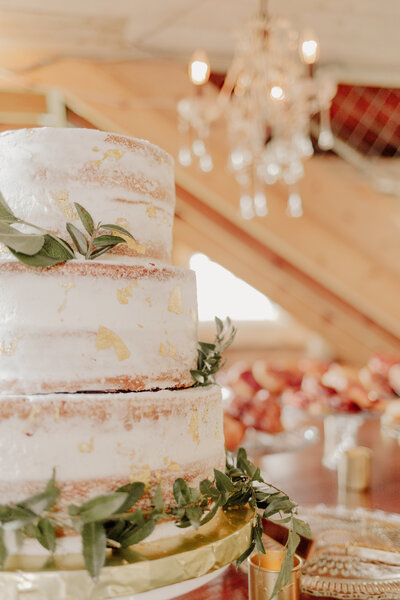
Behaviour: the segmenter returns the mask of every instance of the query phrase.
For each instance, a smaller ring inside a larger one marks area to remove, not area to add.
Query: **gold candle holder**
[[[369,448],[358,446],[350,449],[343,453],[338,468],[338,482],[339,488],[345,488],[356,491],[363,491],[369,488],[371,475],[371,460],[372,452]]]
[[[267,550],[266,554],[254,554],[250,556],[248,560],[249,600],[269,600],[272,593],[285,557],[285,550]],[[289,583],[280,590],[277,594],[273,596],[274,600],[298,600],[300,596],[300,580],[302,560],[295,554],[293,568],[291,572]]]

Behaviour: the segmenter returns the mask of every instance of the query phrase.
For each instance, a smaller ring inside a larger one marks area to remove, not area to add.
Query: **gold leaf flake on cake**
[[[61,304],[57,310],[58,313],[61,313],[66,307],[68,294],[70,290],[77,286],[73,283],[75,282],[60,282],[59,284],[63,289],[64,287],[65,293],[63,303]]]
[[[202,422],[206,424],[208,423],[208,419],[209,407],[206,407],[204,410],[202,417]]]
[[[166,466],[168,471],[172,472],[176,472],[181,470],[181,466],[176,462],[172,460],[170,460],[168,456],[164,456],[163,462],[165,466]]]
[[[116,450],[117,454],[123,456],[127,456],[132,460],[134,459],[136,452],[135,450],[131,450],[130,446],[127,447],[126,444],[122,444],[121,442],[117,442],[116,445]]]
[[[18,342],[22,337],[22,335],[19,335],[6,344],[5,342],[0,341],[0,355],[10,357],[14,355],[17,349]]]
[[[125,286],[127,287],[117,289],[116,294],[118,300],[120,304],[128,304],[128,297],[132,297],[132,285]]]
[[[60,409],[57,405],[54,410],[54,419],[56,423],[59,423],[60,421]]]
[[[99,326],[96,338],[96,350],[104,350],[113,347],[116,353],[117,357],[119,361],[123,361],[130,357],[131,354],[128,348],[121,338],[113,331],[103,326]]]
[[[176,353],[176,349],[167,339],[168,350],[167,354],[172,358],[175,358]]]
[[[195,409],[195,411],[192,416],[191,419],[188,430],[188,433],[192,436],[193,440],[196,444],[200,444],[199,429],[199,422],[197,409]]]
[[[125,153],[125,151],[120,149],[108,149],[103,153],[103,157],[97,160],[91,161],[89,162],[94,166],[101,166],[99,165],[108,158],[112,158],[116,161],[119,161]]]
[[[165,225],[170,226],[171,224],[173,219],[172,216],[165,212],[164,212],[162,220]]]
[[[156,218],[157,210],[153,203],[151,202],[150,202],[146,209],[146,212],[149,218]]]
[[[34,404],[29,415],[28,420],[29,421],[33,423],[34,422],[41,411],[41,410],[40,406]]]
[[[139,466],[135,464],[129,465],[130,475],[130,479],[133,483],[139,481],[144,483],[147,488],[150,485],[151,479],[151,468],[147,465]]]
[[[160,343],[159,351],[159,355],[161,356],[165,356],[167,354],[167,350],[165,345],[162,343]]]
[[[77,448],[80,453],[87,453],[89,454],[93,452],[94,448],[94,437],[91,437],[89,441],[90,442],[83,442],[79,444],[78,444]]]
[[[173,461],[171,461],[168,467],[168,471],[173,472],[177,472],[181,471],[181,467],[177,462]]]
[[[138,322],[137,327],[142,328],[143,328],[145,327],[141,324],[139,323]]]
[[[66,190],[61,190],[59,191],[51,191],[50,194],[52,198],[55,202],[58,208],[65,217],[69,220],[74,220],[78,219],[78,215],[73,205],[69,200],[69,192]]]
[[[134,251],[139,255],[144,255],[146,252],[146,244],[142,244],[131,238],[120,233],[118,233],[119,236],[125,239],[127,244],[128,248]]]
[[[220,441],[221,440],[221,436],[219,427],[218,422],[216,425],[215,436],[214,436],[216,441]]]
[[[169,296],[168,311],[177,314],[183,314],[183,304],[181,287],[178,285],[174,287]]]
[[[116,220],[116,224],[128,230],[130,229],[130,225],[127,219],[123,218],[119,218]]]
[[[136,241],[136,240],[117,231],[112,231],[113,234],[123,238],[125,240],[127,247],[135,252],[139,255],[144,255],[146,252],[146,244],[142,244]],[[130,231],[130,225],[128,221],[123,218],[119,218],[116,220],[116,224],[121,226]]]
[[[146,300],[147,304],[151,307],[152,306],[152,302],[150,297],[147,297]]]

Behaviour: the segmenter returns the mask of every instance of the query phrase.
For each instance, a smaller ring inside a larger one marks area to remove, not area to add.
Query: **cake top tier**
[[[116,247],[110,254],[121,254],[121,262],[130,262],[130,257],[152,258],[170,263],[175,198],[173,160],[168,153],[146,141],[96,130],[69,128],[33,128],[0,133],[0,191],[16,216],[69,240],[65,227],[68,221],[79,224],[79,219],[74,206],[74,202],[81,204],[90,212],[96,222],[115,223],[122,226],[131,232],[135,239]]]

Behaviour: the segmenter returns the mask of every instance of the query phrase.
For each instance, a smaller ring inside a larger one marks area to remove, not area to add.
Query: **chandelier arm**
[[[242,59],[234,58],[229,68],[225,77],[224,82],[219,93],[219,97],[218,99],[221,104],[226,104],[229,100],[232,94],[239,76],[240,72],[243,68]]]
[[[260,0],[259,4],[260,10],[260,14],[263,19],[267,19],[268,17],[268,0]]]

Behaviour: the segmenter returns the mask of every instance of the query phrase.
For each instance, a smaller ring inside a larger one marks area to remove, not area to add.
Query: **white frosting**
[[[51,394],[27,396],[0,396],[0,505],[18,501],[42,489],[55,467],[57,484],[62,488],[61,509],[71,502],[78,503],[131,481],[142,481],[153,487],[161,479],[166,501],[171,500],[173,481],[178,477],[185,477],[193,487],[198,485],[201,480],[213,475],[213,468],[224,469],[224,450],[220,388],[216,386],[151,392],[103,394]]]
[[[171,235],[175,201],[173,163],[172,157],[162,150],[148,142],[95,130],[68,128],[37,128],[0,133],[0,190],[10,207],[19,218],[49,230],[69,239],[65,226],[67,221],[80,225],[73,203],[79,202],[91,213],[96,223],[100,221],[114,224],[119,222],[131,232],[139,245],[132,244],[130,255],[154,257],[169,262],[171,250]],[[107,253],[103,258],[108,261],[111,255]]]
[[[21,559],[29,559],[32,557],[42,557],[45,562],[49,557],[49,551],[45,548],[36,540],[32,538],[24,538],[22,545],[18,544],[13,531],[4,531],[4,541],[9,555],[13,555],[12,560],[18,557],[18,567]],[[193,527],[188,527],[183,530],[179,528],[172,522],[159,522],[153,531],[143,542],[148,543],[167,539],[193,531]],[[80,535],[72,535],[57,538],[55,556],[72,555],[82,554],[82,543]],[[75,569],[84,569],[83,559],[75,558],[70,557],[70,562],[77,562]],[[74,568],[74,564],[70,564],[70,568]]]
[[[186,387],[194,384],[189,370],[196,368],[197,354],[197,307],[195,277],[193,272],[184,268],[161,266],[145,261],[122,266],[115,262],[74,261],[45,270],[26,267],[20,263],[2,258],[0,262],[1,291],[0,298],[0,393],[37,393],[42,391],[133,390],[180,387]]]
[[[179,476],[196,488],[202,479],[213,477],[213,468],[223,469],[225,460],[220,389],[216,386],[182,389],[194,383],[189,371],[197,365],[197,307],[195,277],[193,271],[169,266],[174,205],[173,168],[171,156],[146,141],[90,130],[41,128],[0,134],[0,190],[16,216],[64,236],[66,221],[77,221],[72,202],[78,202],[91,212],[95,220],[123,225],[135,236],[138,244],[121,245],[96,261],[75,260],[45,270],[26,267],[0,248],[0,504],[15,503],[43,489],[54,468],[61,493],[56,509],[63,512],[70,503],[79,503],[100,494],[109,492],[130,481],[145,481],[146,492],[142,502],[148,505],[151,491],[160,480],[166,504],[172,502],[172,482]],[[59,541],[57,553],[80,552],[80,538],[72,536]],[[159,524],[151,539],[178,534],[176,527]],[[35,541],[27,540],[21,552],[34,555],[43,552]],[[118,390],[157,390],[161,391],[127,391],[121,394]]]
[[[47,560],[49,556],[49,551],[45,548],[35,539],[26,537],[23,539],[22,546],[17,540],[13,531],[4,531],[4,541],[9,555],[26,556],[43,556],[44,560]],[[57,539],[55,555],[74,554],[82,553],[82,545],[80,536],[75,536],[61,537]]]

